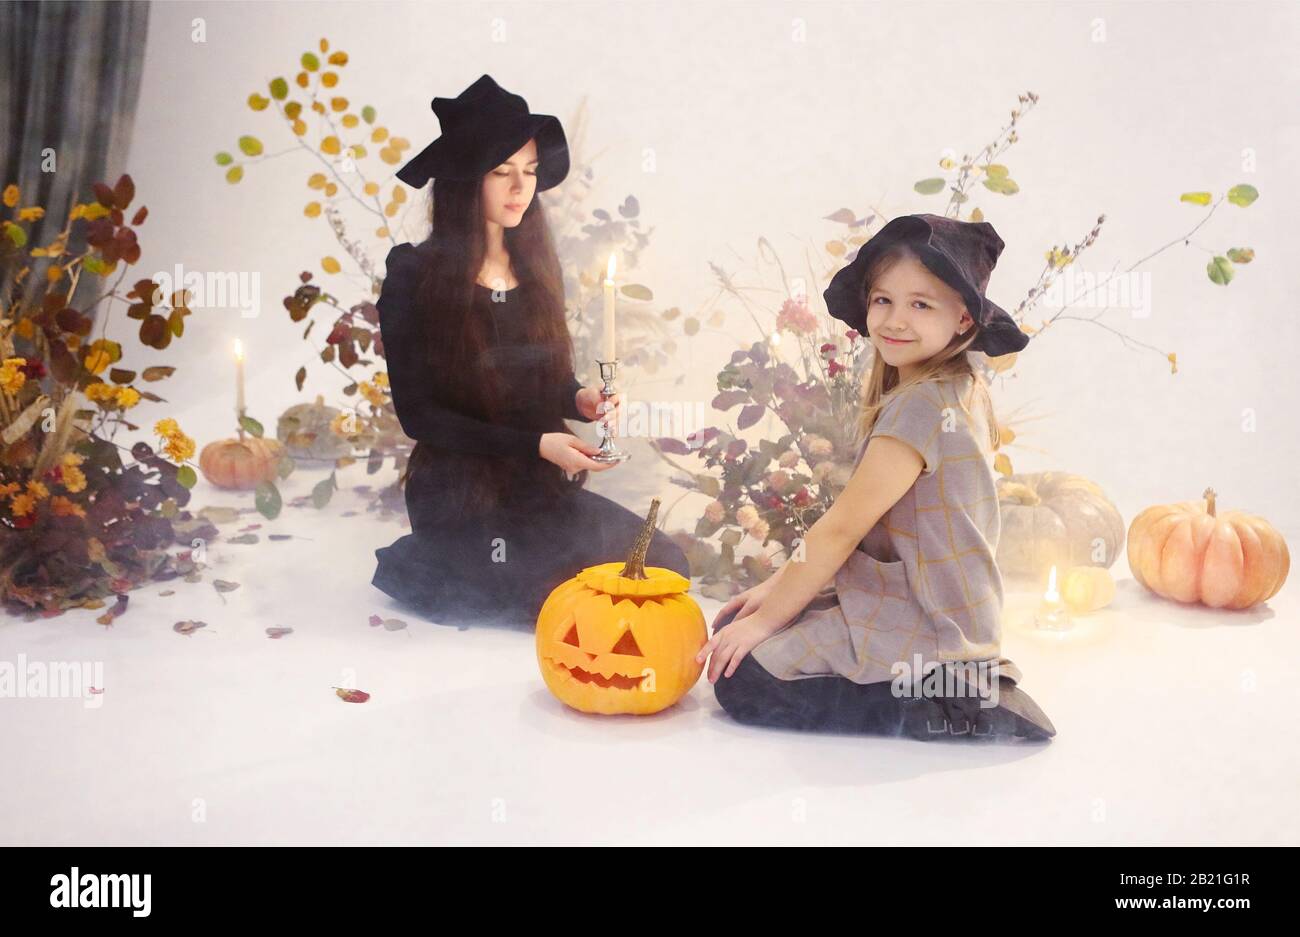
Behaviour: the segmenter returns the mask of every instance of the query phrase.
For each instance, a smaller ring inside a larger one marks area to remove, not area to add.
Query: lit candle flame
[[[242,343],[240,339],[235,339],[234,344],[234,353],[237,361],[243,361],[243,356]]]
[[[615,275],[616,259],[616,255],[611,253],[608,260],[606,282],[612,283]]]
[[[1050,571],[1048,585],[1044,598],[1049,601],[1059,601],[1060,596],[1057,590],[1057,566],[1053,564]]]

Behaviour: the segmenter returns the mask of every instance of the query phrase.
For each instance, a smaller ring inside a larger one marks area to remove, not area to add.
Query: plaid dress
[[[994,558],[1000,533],[1000,516],[994,478],[976,434],[984,430],[980,421],[973,422],[958,401],[969,393],[972,378],[966,377],[913,384],[887,399],[870,434],[858,450],[855,469],[872,437],[889,436],[902,440],[920,453],[926,463],[916,482],[878,522],[838,570],[833,581],[790,625],[752,649],[753,658],[770,674],[785,681],[835,674],[860,684],[894,680],[894,663],[905,663],[908,675],[924,676],[913,669],[918,655],[923,669],[934,663],[997,660],[1000,674],[1018,683],[1022,675],[1014,663],[1000,655],[1003,582]]]

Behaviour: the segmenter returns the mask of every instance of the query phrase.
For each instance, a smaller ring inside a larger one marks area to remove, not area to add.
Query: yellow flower
[[[364,382],[360,384],[358,389],[362,396],[374,406],[379,407],[384,404],[384,395],[382,391],[369,382]]]
[[[171,418],[165,418],[156,422],[154,426],[154,433],[165,438],[180,433],[180,429],[176,421]]]
[[[57,516],[75,516],[83,518],[86,517],[86,512],[82,507],[69,499],[60,495],[51,499],[51,509],[53,514]]]
[[[113,403],[117,398],[117,393],[116,388],[104,382],[100,381],[87,385],[84,392],[88,399],[96,402]]]
[[[107,351],[101,348],[93,348],[86,356],[84,360],[85,367],[93,374],[97,375],[104,371],[111,362],[111,358]]]
[[[164,449],[167,455],[174,461],[180,463],[193,456],[196,448],[194,440],[179,432],[168,437]]]
[[[63,483],[65,487],[69,492],[76,493],[82,491],[86,488],[86,477],[82,470],[73,465],[69,465],[65,464],[62,468],[62,473]]]
[[[128,409],[138,404],[141,398],[140,394],[135,388],[128,386],[122,386],[117,388],[116,396],[118,405],[123,409]]]
[[[11,512],[15,517],[20,517],[28,515],[32,510],[34,506],[34,500],[29,494],[19,494],[13,498],[10,506]]]
[[[49,491],[46,485],[40,481],[35,479],[30,479],[27,485],[27,492],[38,500],[43,499],[49,496]]]
[[[19,491],[22,487],[17,483],[10,482],[0,487],[0,497],[9,497]]]
[[[44,208],[37,206],[20,209],[18,216],[19,221],[33,221],[41,219],[44,214]]]
[[[27,317],[18,322],[15,328],[15,332],[21,337],[29,340],[34,336],[35,328],[33,321]]]
[[[377,372],[373,378],[374,384],[382,388],[387,388],[389,384],[388,376],[386,372]]]
[[[3,190],[3,202],[6,207],[12,208],[16,206],[19,199],[20,193],[18,188],[15,184],[10,184]]]
[[[75,467],[81,465],[84,461],[85,457],[80,454],[73,451],[66,452],[61,460],[63,465]]]
[[[16,360],[20,362],[24,359],[8,359],[0,368],[0,387],[10,395],[16,395],[26,382],[26,374],[10,363]]]

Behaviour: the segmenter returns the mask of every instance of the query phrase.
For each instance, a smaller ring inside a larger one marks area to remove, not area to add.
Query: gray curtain
[[[105,2],[0,2],[0,122],[0,188],[13,182],[21,188],[20,206],[42,205],[46,216],[29,226],[31,244],[47,245],[61,230],[74,203],[92,200],[91,184],[100,180],[112,185],[128,168],[127,163],[143,64],[149,5],[145,0],[109,0]],[[83,279],[70,303],[93,299],[96,285],[90,277]],[[49,148],[55,152],[56,172],[42,172],[43,154]],[[79,252],[85,245],[72,238],[68,249]],[[42,284],[33,280],[28,287],[34,292]],[[0,283],[8,279],[9,271],[0,271]]]

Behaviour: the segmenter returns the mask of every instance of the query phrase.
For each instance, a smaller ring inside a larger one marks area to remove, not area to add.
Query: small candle
[[[616,356],[615,345],[615,286],[614,282],[615,266],[615,255],[611,253],[607,267],[607,275],[604,281],[603,334],[603,361],[614,361]]]
[[[1070,629],[1072,625],[1068,610],[1057,588],[1057,566],[1053,565],[1050,571],[1048,585],[1035,614],[1035,627],[1046,630],[1062,631]]]
[[[236,338],[234,349],[236,364],[237,402],[237,413],[242,416],[245,409],[244,378],[244,358],[241,341]]]

